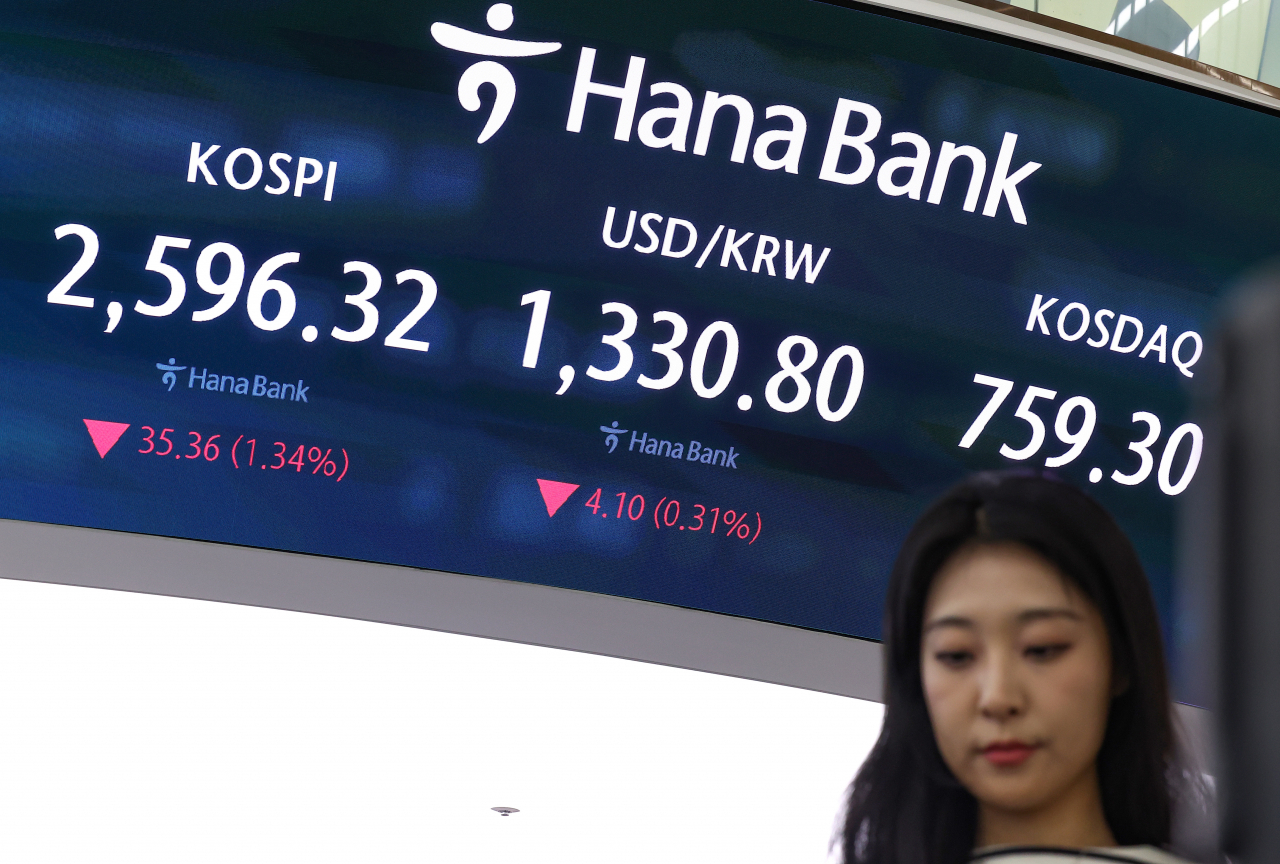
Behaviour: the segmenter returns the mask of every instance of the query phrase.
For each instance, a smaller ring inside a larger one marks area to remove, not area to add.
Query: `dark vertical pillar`
[[[1220,375],[1214,424],[1209,433],[1215,437],[1211,479],[1217,502],[1204,517],[1213,520],[1213,563],[1218,572],[1220,704],[1217,712],[1221,737],[1223,810],[1222,839],[1224,851],[1237,863],[1262,864],[1280,861],[1280,695],[1280,277],[1273,278],[1238,297],[1229,309],[1219,342]]]

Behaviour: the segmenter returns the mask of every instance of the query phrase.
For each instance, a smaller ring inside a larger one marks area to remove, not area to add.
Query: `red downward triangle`
[[[579,488],[579,484],[573,484],[549,480],[539,479],[537,481],[548,512],[548,517],[553,517],[558,510],[571,495]]]
[[[95,447],[102,458],[112,449],[124,432],[128,429],[130,424],[96,420],[84,419],[85,424],[93,441]]]

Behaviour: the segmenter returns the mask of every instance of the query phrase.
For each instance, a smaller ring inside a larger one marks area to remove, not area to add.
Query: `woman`
[[[1180,860],[1161,850],[1171,839],[1173,734],[1158,616],[1137,554],[1113,520],[1087,495],[1049,476],[1021,472],[978,475],[950,491],[923,515],[908,537],[894,566],[886,600],[884,633],[886,671],[884,724],[879,740],[849,789],[843,838],[846,864],[1065,864],[1069,862],[1115,861],[1172,864]]]

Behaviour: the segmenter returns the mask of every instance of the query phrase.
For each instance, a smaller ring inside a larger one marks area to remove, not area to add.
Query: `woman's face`
[[[927,598],[922,639],[921,672],[927,706],[941,756],[960,782],[985,806],[1008,812],[1027,812],[1049,806],[1085,784],[1096,783],[1095,762],[1104,734],[1112,689],[1109,638],[1098,610],[1049,561],[1019,543],[964,546],[947,562],[936,577]]]

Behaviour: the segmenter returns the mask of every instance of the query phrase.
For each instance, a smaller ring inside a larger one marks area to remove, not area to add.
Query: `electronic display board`
[[[884,584],[899,541],[927,500],[971,470],[1017,465],[1051,469],[1095,493],[1136,540],[1169,623],[1175,498],[1194,482],[1204,437],[1189,415],[1187,389],[1204,371],[1204,335],[1215,298],[1274,249],[1280,121],[1266,111],[1097,65],[879,11],[795,0],[760,2],[243,2],[5,3],[0,18],[0,517],[249,545],[576,588],[876,639]]]

